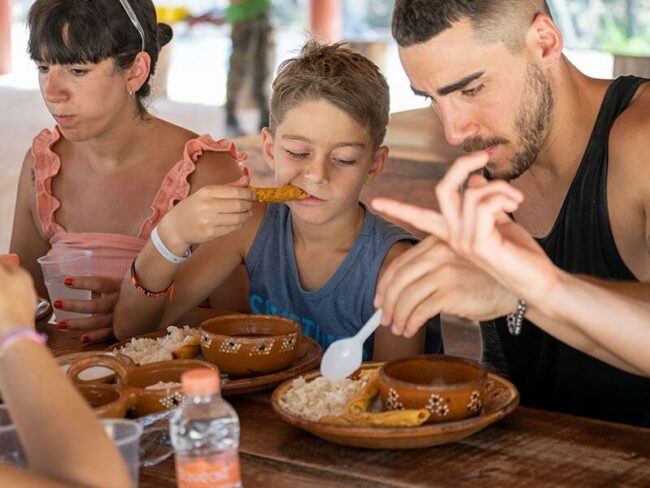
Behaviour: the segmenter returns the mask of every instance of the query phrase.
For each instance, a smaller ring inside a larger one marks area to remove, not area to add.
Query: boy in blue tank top
[[[115,336],[125,338],[169,325],[206,299],[238,265],[245,264],[250,283],[250,311],[286,316],[300,322],[304,334],[316,339],[324,348],[337,339],[354,335],[372,314],[376,283],[387,265],[413,246],[416,240],[404,230],[371,213],[358,199],[362,190],[382,173],[389,151],[382,145],[389,117],[389,96],[387,83],[375,65],[361,55],[338,44],[323,46],[312,40],[306,44],[299,56],[282,64],[273,85],[270,107],[270,127],[262,131],[264,160],[275,173],[276,185],[295,185],[310,195],[306,200],[266,205],[254,202],[246,176],[230,185],[205,187],[177,205],[158,225],[159,242],[174,256],[184,256],[191,246],[202,244],[186,262],[164,256],[150,240],[134,263],[132,277],[124,282],[114,321]],[[424,353],[426,332],[427,353],[442,350],[438,318],[413,338],[395,337],[388,328],[382,328],[365,344],[365,359],[385,360]],[[173,301],[154,292],[174,288]]]

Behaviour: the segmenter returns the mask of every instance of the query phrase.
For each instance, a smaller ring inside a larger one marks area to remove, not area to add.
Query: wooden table
[[[444,486],[569,486],[573,487],[592,486],[650,486],[650,430],[521,407],[503,420],[468,438],[452,444],[423,449],[405,450],[368,450],[344,447],[324,441],[284,422],[271,410],[270,391],[228,398],[239,414],[241,426],[240,456],[244,486],[285,487],[367,487]],[[144,488],[176,487],[173,460],[169,459],[157,466],[141,469],[140,486]],[[48,328],[51,349],[58,355],[81,350],[80,343],[67,333],[41,323],[39,329]],[[90,347],[103,350],[105,344]]]

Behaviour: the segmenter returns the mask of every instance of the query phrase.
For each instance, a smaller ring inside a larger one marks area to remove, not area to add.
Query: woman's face
[[[39,83],[42,96],[49,111],[53,116],[65,138],[72,141],[81,141],[96,137],[115,126],[119,118],[135,110],[133,97],[129,96],[126,86],[126,72],[116,69],[113,60],[109,58],[95,64],[91,63],[66,65],[58,64],[50,64],[40,61],[36,62],[39,73]]]

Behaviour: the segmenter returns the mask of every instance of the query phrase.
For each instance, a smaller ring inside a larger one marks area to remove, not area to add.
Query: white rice
[[[141,338],[133,337],[129,343],[113,352],[123,354],[128,356],[138,365],[173,359],[172,353],[181,347],[188,344],[200,344],[200,330],[186,326],[181,328],[170,325],[167,329],[168,333],[166,336],[158,338]]]
[[[290,413],[310,421],[317,421],[322,417],[328,415],[336,416],[345,414],[347,405],[361,389],[367,381],[367,375],[365,371],[358,380],[346,379],[338,381],[330,381],[322,377],[318,377],[307,383],[302,376],[294,379],[290,387],[280,399],[280,405]]]
[[[168,382],[160,381],[156,383],[151,385],[150,385],[145,388],[147,390],[157,390],[168,389],[178,387],[180,387],[182,383],[170,381],[172,382]]]

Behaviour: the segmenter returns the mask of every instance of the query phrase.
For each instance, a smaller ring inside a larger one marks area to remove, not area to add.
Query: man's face
[[[496,178],[515,179],[526,171],[537,158],[548,134],[553,110],[553,96],[550,86],[543,73],[527,56],[526,47],[514,55],[502,42],[487,44],[478,41],[468,21],[461,21],[427,42],[399,49],[401,61],[415,93],[431,98],[433,108],[443,124],[447,141],[453,145],[461,145],[465,151],[487,150],[491,157],[486,169]]]

